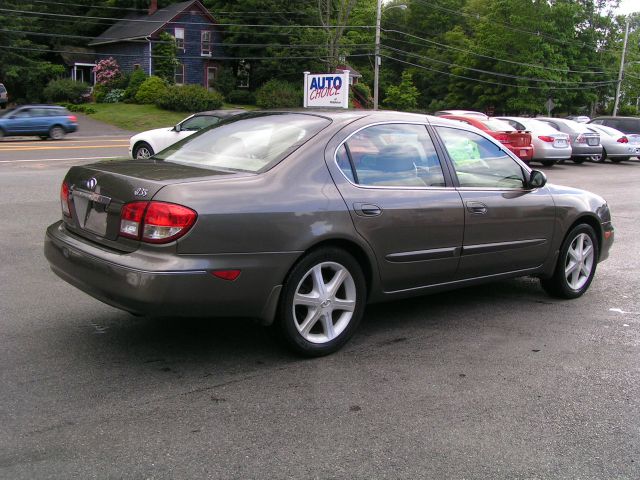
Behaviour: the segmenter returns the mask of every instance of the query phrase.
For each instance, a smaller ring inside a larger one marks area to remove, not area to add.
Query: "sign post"
[[[342,73],[318,74],[313,74],[309,72],[304,72],[304,108],[319,107],[348,108],[349,100],[349,70],[343,70]]]

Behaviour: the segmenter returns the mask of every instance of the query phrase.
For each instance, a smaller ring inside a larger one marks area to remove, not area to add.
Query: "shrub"
[[[215,86],[216,90],[226,97],[233,91],[237,83],[236,78],[231,68],[223,68],[216,77],[215,82]]]
[[[104,103],[117,103],[123,100],[125,92],[125,90],[123,89],[118,89],[114,88],[105,95],[104,99]]]
[[[279,80],[270,80],[257,90],[256,95],[256,103],[259,107],[267,109],[272,108],[289,108],[302,106],[302,102],[303,98],[302,89],[288,82]]]
[[[159,99],[167,95],[167,86],[164,80],[156,76],[149,76],[139,87],[135,97],[136,102],[142,104],[152,104],[157,103]]]
[[[253,105],[257,102],[254,94],[248,90],[244,89],[243,90],[237,89],[239,90],[233,90],[226,96],[227,102],[234,104],[238,104]]]
[[[159,97],[156,103],[159,107],[169,110],[185,112],[192,112],[217,109],[221,107],[223,103],[223,98],[221,94],[215,91],[209,91],[204,87],[197,85],[187,85],[181,86],[175,85],[167,88],[166,94]]]
[[[95,108],[90,105],[84,104],[58,103],[67,109],[72,112],[78,112],[86,114],[93,114],[97,112]]]
[[[82,95],[86,93],[89,88],[88,84],[82,82],[78,82],[71,79],[60,79],[56,80],[51,80],[43,90],[43,94],[46,100],[50,102],[67,102],[76,103],[82,101]]]
[[[96,84],[93,88],[93,97],[95,102],[98,103],[104,103],[104,98],[109,91],[109,89],[107,86],[100,84]]]
[[[144,82],[147,78],[146,73],[141,69],[137,69],[132,72],[130,76],[128,85],[125,90],[125,99],[135,99],[136,96],[140,87]]]

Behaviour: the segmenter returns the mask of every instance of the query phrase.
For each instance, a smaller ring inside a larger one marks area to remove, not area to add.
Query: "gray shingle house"
[[[175,78],[176,84],[198,84],[209,88],[213,87],[223,53],[220,46],[222,39],[220,30],[215,19],[198,0],[187,1],[175,4],[162,9],[157,9],[157,0],[152,0],[147,14],[132,14],[119,21],[89,43],[94,50],[97,61],[111,56],[116,59],[124,72],[130,72],[138,68],[143,69],[148,74],[154,74],[153,49],[163,31],[175,37],[178,48],[177,57],[180,63],[176,71]]]

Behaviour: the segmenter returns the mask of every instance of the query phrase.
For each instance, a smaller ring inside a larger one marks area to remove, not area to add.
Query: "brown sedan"
[[[504,278],[534,275],[551,295],[572,299],[588,291],[598,262],[607,258],[614,236],[609,209],[603,198],[585,191],[547,184],[543,173],[530,169],[493,138],[471,127],[441,118],[393,112],[335,111],[261,112],[240,115],[197,133],[148,159],[99,163],[71,168],[61,186],[62,219],[46,229],[45,253],[55,274],[103,302],[134,313],[149,315],[253,317],[275,327],[294,350],[307,355],[323,355],[341,348],[353,334],[367,304],[445,290]]]

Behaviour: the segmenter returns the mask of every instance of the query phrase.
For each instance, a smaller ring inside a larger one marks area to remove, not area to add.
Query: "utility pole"
[[[379,80],[380,56],[380,44],[381,24],[382,4],[382,0],[377,0],[376,28],[375,29],[375,44],[374,67],[374,88],[373,109],[376,110],[378,109],[379,97]]]
[[[620,93],[624,70],[625,62],[626,49],[627,45],[630,22],[630,16],[626,16],[626,23],[624,40],[619,72],[617,83],[615,99],[613,111],[613,116],[616,117],[619,105]]]

